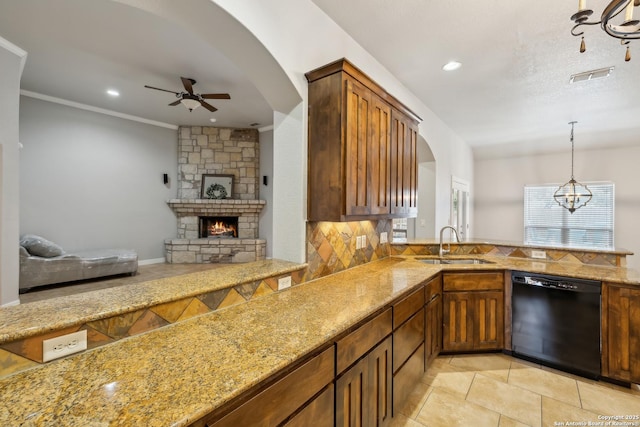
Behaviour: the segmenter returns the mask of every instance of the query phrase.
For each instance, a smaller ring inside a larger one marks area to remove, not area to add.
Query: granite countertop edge
[[[273,259],[243,264],[234,264],[215,269],[142,282],[129,285],[87,292],[79,294],[12,306],[0,308],[0,344],[43,334],[53,331],[127,313],[170,302],[236,286],[245,283],[294,272],[306,268],[307,264]]]

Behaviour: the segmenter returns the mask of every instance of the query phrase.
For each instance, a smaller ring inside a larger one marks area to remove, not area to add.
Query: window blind
[[[524,243],[528,245],[535,245],[556,246],[577,248],[614,249],[614,210],[615,188],[614,183],[608,182],[585,183],[592,192],[593,196],[587,205],[577,210],[572,214],[557,204],[553,196],[559,185],[527,185],[524,189]]]

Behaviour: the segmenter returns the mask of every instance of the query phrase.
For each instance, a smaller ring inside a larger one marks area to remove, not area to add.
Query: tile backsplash
[[[375,260],[388,257],[391,252],[390,243],[380,243],[380,234],[386,232],[391,239],[392,220],[379,220],[377,221],[330,222],[308,222],[306,226],[307,256],[308,267],[305,276],[305,281],[321,277]],[[366,241],[363,248],[357,249],[356,241],[358,236],[365,236]]]

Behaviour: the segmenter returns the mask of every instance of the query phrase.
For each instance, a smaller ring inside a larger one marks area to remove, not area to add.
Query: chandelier
[[[585,185],[578,182],[574,179],[574,125],[576,121],[569,122],[571,129],[570,140],[572,145],[571,152],[571,180],[559,187],[554,194],[555,201],[562,207],[568,210],[571,214],[576,210],[586,205],[592,199],[592,193]]]
[[[593,14],[593,10],[586,8],[586,0],[579,0],[578,12],[571,16],[571,20],[576,24],[571,30],[571,34],[575,36],[582,36],[580,48],[580,52],[584,52],[586,49],[584,40],[583,31],[576,33],[576,29],[583,25],[600,25],[603,30],[612,37],[620,39],[622,45],[627,45],[625,59],[626,62],[630,61],[631,57],[628,45],[631,39],[636,39],[640,38],[640,21],[633,19],[633,13],[634,7],[640,6],[640,0],[611,0],[602,13],[600,21],[589,21],[589,17]],[[610,22],[613,19],[624,11],[624,21],[616,25]]]

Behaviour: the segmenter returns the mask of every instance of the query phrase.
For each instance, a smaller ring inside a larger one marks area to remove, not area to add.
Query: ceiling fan
[[[148,88],[173,93],[180,99],[167,105],[171,106],[175,106],[182,103],[190,112],[192,111],[201,105],[208,110],[212,112],[218,111],[217,109],[205,101],[205,99],[230,99],[230,95],[226,93],[206,94],[193,93],[193,87],[196,83],[195,79],[182,77],[181,78],[185,91],[179,92],[163,89],[146,85],[144,86]]]

